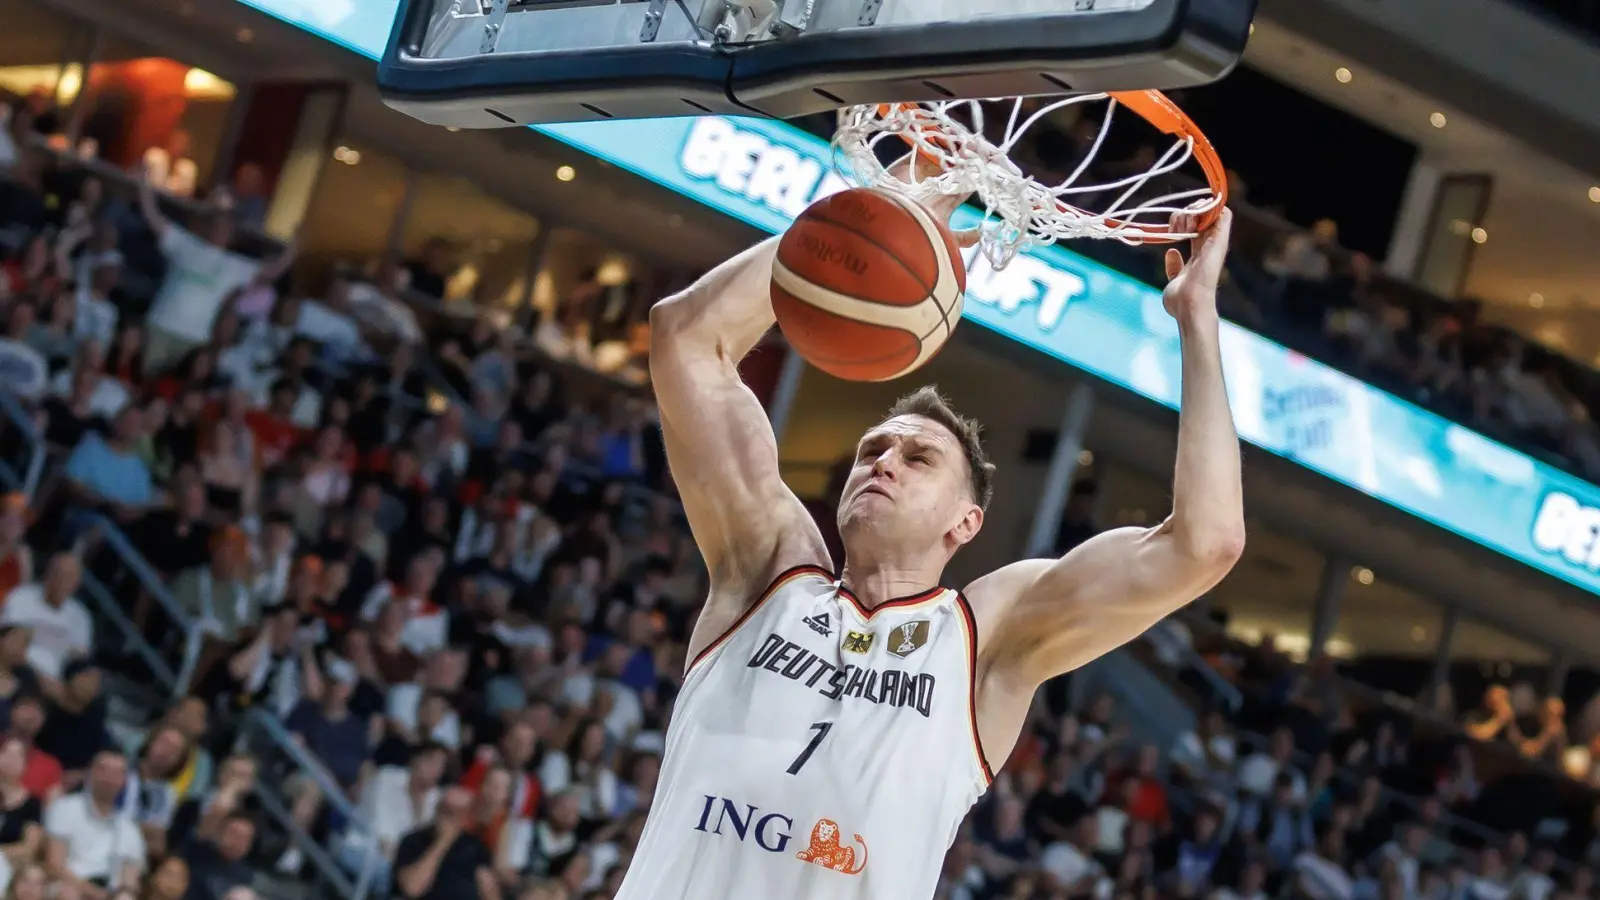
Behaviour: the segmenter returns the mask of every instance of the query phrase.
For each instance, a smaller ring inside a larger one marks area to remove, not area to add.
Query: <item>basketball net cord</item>
[[[1140,201],[1133,200],[1153,180],[1176,173],[1195,156],[1195,137],[1179,136],[1149,171],[1106,183],[1079,184],[1106,139],[1119,102],[1107,93],[1095,93],[1055,100],[1023,119],[1024,98],[856,106],[843,110],[834,140],[835,159],[859,186],[897,191],[924,203],[940,196],[976,194],[984,207],[979,246],[995,270],[1002,269],[1023,250],[1078,238],[1110,239],[1133,245],[1191,239],[1196,234],[1172,232],[1167,223],[1175,213],[1197,213],[1204,227],[1225,200],[1215,188],[1203,187],[1167,193]],[[1077,166],[1064,180],[1050,185],[1023,171],[1009,155],[1034,124],[1064,107],[1101,101],[1110,101],[1094,143]],[[878,158],[877,145],[890,137],[906,142],[914,153],[940,165],[940,174],[919,177],[916,165],[908,166],[908,180],[889,171]],[[996,144],[984,137],[984,105],[1001,103],[1012,102],[1004,138]],[[1093,213],[1067,201],[1119,191],[1104,212]],[[963,112],[970,126],[954,116]]]

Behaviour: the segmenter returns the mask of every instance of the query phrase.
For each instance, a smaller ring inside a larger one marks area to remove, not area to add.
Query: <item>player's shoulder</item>
[[[980,605],[992,611],[1006,608],[1013,602],[1030,586],[1060,561],[1049,559],[1025,559],[1010,563],[972,581],[961,592],[974,607]]]

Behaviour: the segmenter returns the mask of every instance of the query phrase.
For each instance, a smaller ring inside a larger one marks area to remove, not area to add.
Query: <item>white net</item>
[[[1140,244],[1156,240],[1182,240],[1195,235],[1171,233],[1166,224],[1175,212],[1205,213],[1219,207],[1223,199],[1209,186],[1176,188],[1172,179],[1195,155],[1194,137],[1180,137],[1145,171],[1097,184],[1085,176],[1109,134],[1119,102],[1103,92],[1046,101],[1030,112],[1028,98],[859,106],[842,110],[833,146],[842,168],[860,186],[897,190],[921,202],[943,195],[976,195],[985,210],[979,244],[993,266],[1001,269],[1022,250],[1067,239],[1089,237]],[[1093,142],[1074,170],[1060,180],[1043,180],[1023,170],[1011,157],[1032,126],[1066,107],[1105,101],[1108,105]],[[940,173],[919,178],[916,165],[903,178],[881,163],[877,145],[891,138],[939,164]],[[1103,207],[1098,213],[1083,208],[1090,204]]]

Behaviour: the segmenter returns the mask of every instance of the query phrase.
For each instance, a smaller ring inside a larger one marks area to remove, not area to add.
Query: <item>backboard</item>
[[[387,104],[428,123],[468,128],[716,113],[787,118],[860,104],[1182,87],[1213,81],[1227,73],[1243,53],[1257,0],[402,0],[377,79]]]

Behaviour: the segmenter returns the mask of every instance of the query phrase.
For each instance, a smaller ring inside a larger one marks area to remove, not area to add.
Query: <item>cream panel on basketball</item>
[[[964,296],[955,266],[965,264],[947,251],[942,229],[929,210],[916,201],[892,192],[879,192],[905,210],[922,230],[933,251],[939,271],[927,299],[912,306],[894,306],[866,301],[814,284],[798,276],[776,259],[773,264],[773,280],[781,288],[830,313],[867,324],[904,330],[916,335],[920,343],[918,357],[890,378],[900,377],[924,365],[943,345],[960,319],[964,306]]]

